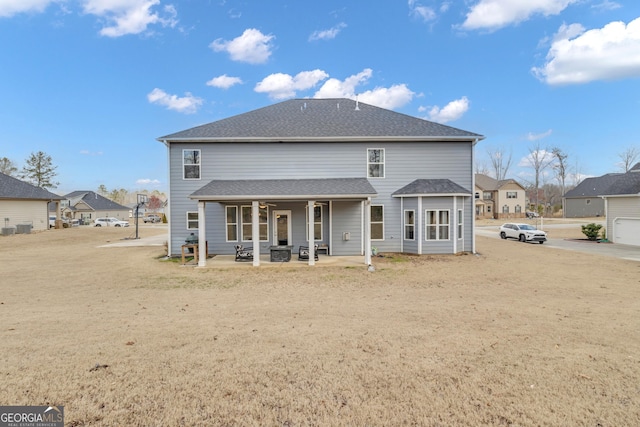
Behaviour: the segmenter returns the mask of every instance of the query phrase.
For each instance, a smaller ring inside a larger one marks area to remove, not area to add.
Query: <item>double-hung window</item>
[[[198,150],[183,150],[183,179],[201,179],[201,150],[197,149]]]
[[[371,240],[384,240],[384,205],[371,205],[371,224],[370,228],[371,232]]]
[[[242,241],[252,241],[252,206],[241,206],[242,234]],[[268,241],[268,212],[267,207],[260,207],[258,212],[259,226],[259,241]]]
[[[404,240],[415,240],[415,210],[404,210]]]
[[[463,212],[460,208],[457,212],[457,238],[462,240],[463,236]]]
[[[313,215],[314,219],[314,241],[320,241],[323,239],[322,224],[322,206],[314,206],[314,211]],[[306,236],[308,241],[308,226],[309,224],[308,219],[308,215],[306,218]]]
[[[426,240],[450,240],[450,215],[449,210],[425,210],[426,222],[425,224],[426,230],[425,236]]]
[[[187,217],[187,229],[198,229],[198,212],[188,212],[186,213]]]
[[[225,206],[226,214],[226,240],[229,242],[238,241],[238,206]]]
[[[385,149],[367,149],[367,177],[372,178],[385,178]]]

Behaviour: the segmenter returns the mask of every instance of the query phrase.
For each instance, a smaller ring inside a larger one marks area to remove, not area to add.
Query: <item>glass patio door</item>
[[[280,245],[285,246],[292,245],[291,219],[291,211],[287,210],[274,210],[273,213],[273,227],[272,227],[274,231],[273,242],[274,245]]]

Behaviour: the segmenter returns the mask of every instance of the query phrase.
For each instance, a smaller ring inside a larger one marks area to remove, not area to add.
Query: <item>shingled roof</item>
[[[64,198],[44,189],[25,182],[18,179],[2,173],[0,173],[0,199],[11,199],[34,200],[46,200],[50,201],[55,200],[61,200]]]
[[[158,138],[158,140],[166,143],[177,142],[303,141],[386,140],[451,140],[476,141],[485,138],[481,135],[359,102],[343,99],[293,99]]]
[[[260,180],[213,180],[190,195],[191,199],[221,201],[226,200],[252,200],[256,199],[267,200],[273,200],[312,199],[361,198],[373,196],[377,194],[375,190],[366,178],[333,178],[329,179],[282,179]]]
[[[74,191],[64,196],[64,199],[69,200],[70,204],[69,209],[74,210],[76,205],[81,201],[88,205],[91,208],[96,211],[130,210],[128,208],[89,190],[84,191]]]
[[[418,196],[439,195],[458,195],[469,196],[471,195],[470,191],[448,179],[417,179],[400,189],[391,194],[395,197],[408,196],[416,197]]]
[[[624,174],[618,173],[611,173],[598,177],[592,177],[584,179],[580,184],[571,190],[564,194],[564,198],[570,198],[595,197],[602,195],[604,191],[612,185],[612,184]]]

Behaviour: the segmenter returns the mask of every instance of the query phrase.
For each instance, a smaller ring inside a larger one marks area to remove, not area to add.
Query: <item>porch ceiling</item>
[[[320,178],[318,179],[287,179],[245,180],[213,180],[189,196],[192,200],[209,201],[257,200],[296,200],[341,199],[363,199],[374,197],[378,194],[366,178]]]

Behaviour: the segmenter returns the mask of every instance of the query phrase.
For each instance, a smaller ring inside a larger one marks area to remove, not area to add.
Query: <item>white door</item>
[[[640,218],[616,218],[614,221],[614,239],[615,243],[638,246],[640,246]]]
[[[272,228],[273,232],[273,244],[276,245],[292,245],[291,210],[273,210],[273,224]]]

